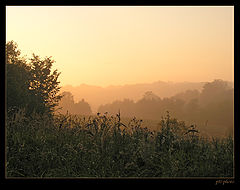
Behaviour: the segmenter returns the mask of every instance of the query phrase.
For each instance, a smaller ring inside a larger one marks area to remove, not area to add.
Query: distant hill
[[[60,92],[67,91],[72,93],[76,102],[85,99],[90,105],[93,111],[96,112],[97,108],[102,104],[110,103],[116,100],[122,100],[126,98],[131,99],[135,101],[143,97],[144,93],[147,91],[151,91],[157,95],[161,98],[174,96],[175,94],[189,90],[193,90],[195,89],[201,91],[203,86],[207,82],[178,82],[180,83],[172,82],[168,82],[159,81],[151,83],[136,84],[126,85],[120,85],[116,86],[112,85],[107,87],[102,87],[90,85],[82,84],[78,86],[74,86],[68,85],[62,87]]]

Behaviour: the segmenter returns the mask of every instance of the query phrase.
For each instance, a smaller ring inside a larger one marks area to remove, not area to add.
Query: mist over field
[[[77,86],[66,85],[61,88],[61,92],[67,91],[71,92],[76,102],[85,99],[91,106],[93,112],[97,112],[98,107],[104,104],[111,103],[118,100],[129,99],[136,101],[142,98],[145,92],[151,91],[155,94],[161,98],[170,97],[187,90],[197,90],[201,91],[203,86],[207,82],[181,82],[183,83],[177,82],[170,82],[156,81],[158,82],[137,84],[113,85],[105,87],[95,86],[84,84]]]
[[[58,112],[65,113],[67,112],[75,114],[85,114],[85,115],[108,112],[110,114],[114,115],[121,111],[121,115],[126,118],[137,117],[151,121],[147,126],[155,130],[157,127],[157,122],[166,111],[170,111],[172,115],[187,122],[197,124],[202,129],[205,134],[209,133],[218,136],[233,135],[233,82],[220,80],[216,80],[207,82],[189,82],[179,83],[158,81],[153,83],[145,84],[126,85],[102,87],[94,86],[83,84],[75,87],[70,85],[64,86],[61,88],[61,92],[66,96],[61,100],[59,106],[63,108]],[[84,110],[76,109],[72,106],[73,102],[83,102],[87,103],[89,107]]]

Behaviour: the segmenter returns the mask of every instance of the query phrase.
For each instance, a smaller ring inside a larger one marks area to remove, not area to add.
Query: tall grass
[[[6,133],[6,165],[7,177],[117,177],[229,177],[233,176],[233,140],[231,137],[219,139],[214,138],[210,139],[203,138],[195,128],[186,126],[184,122],[178,120],[170,117],[169,113],[161,119],[159,124],[160,130],[154,131],[141,127],[142,120],[134,118],[127,123],[122,123],[120,113],[114,116],[110,116],[107,114],[99,114],[95,116],[81,117],[74,115],[64,114],[59,114],[51,118],[46,115],[41,115],[33,114],[31,118],[26,116],[24,111],[20,110],[13,115],[7,118]]]

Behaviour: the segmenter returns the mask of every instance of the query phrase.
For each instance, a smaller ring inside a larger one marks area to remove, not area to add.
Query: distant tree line
[[[144,94],[143,98],[135,102],[133,100],[127,99],[115,101],[112,103],[100,106],[98,110],[100,113],[108,112],[112,114],[116,114],[120,110],[123,117],[131,117],[135,116],[141,118],[159,120],[166,111],[168,111],[176,118],[188,121],[200,122],[204,123],[205,122],[211,121],[212,124],[228,126],[229,128],[233,127],[233,95],[234,91],[232,87],[225,81],[218,79],[211,82],[209,82],[204,85],[202,91],[200,92],[197,90],[188,90],[182,93],[177,94],[169,98],[161,98],[154,94],[153,92],[149,91]]]

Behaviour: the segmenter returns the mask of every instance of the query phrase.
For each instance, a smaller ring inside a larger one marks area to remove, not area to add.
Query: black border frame
[[[190,184],[199,186],[200,185],[222,186],[239,185],[240,183],[239,171],[240,167],[239,162],[239,151],[240,147],[239,142],[239,133],[240,135],[238,117],[236,117],[236,113],[238,113],[238,105],[239,90],[238,88],[239,82],[237,78],[236,67],[239,63],[239,27],[240,23],[239,14],[239,8],[240,2],[228,0],[220,0],[216,2],[212,1],[192,1],[191,3],[181,2],[175,0],[159,2],[155,2],[151,0],[134,0],[102,1],[96,2],[88,0],[79,1],[67,0],[43,0],[39,1],[29,0],[5,0],[4,2],[0,2],[1,26],[1,52],[1,70],[0,68],[2,80],[0,84],[2,96],[1,97],[4,106],[0,106],[1,116],[1,130],[0,135],[1,143],[1,147],[5,147],[5,101],[6,97],[5,93],[6,89],[5,80],[5,55],[6,33],[6,6],[234,6],[234,98],[234,122],[234,168],[234,178],[118,178],[120,179],[112,178],[75,178],[77,179],[69,178],[49,178],[45,179],[7,178],[5,176],[5,149],[1,148],[0,176],[1,178],[0,185],[4,184],[7,185],[13,184],[17,185],[28,184],[36,184],[34,185],[44,184],[51,185],[56,184],[60,185],[72,183],[79,184],[124,184],[131,185],[129,184],[150,185],[182,185],[186,186]],[[220,179],[222,183],[217,184]],[[226,183],[232,181],[235,183]]]

